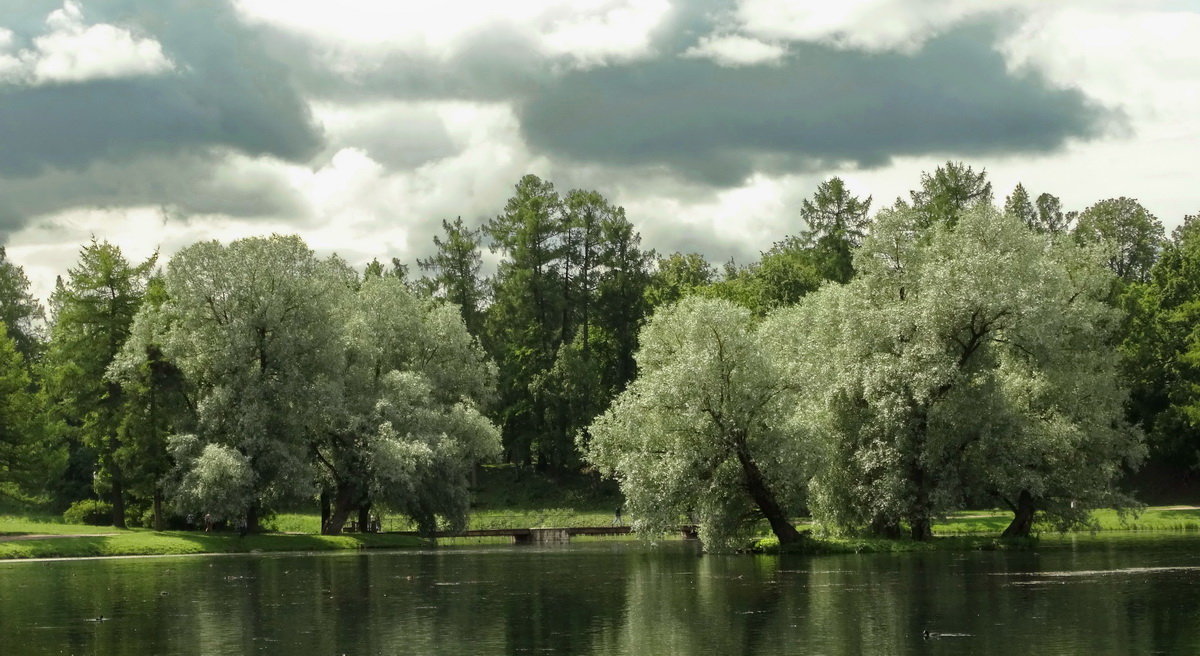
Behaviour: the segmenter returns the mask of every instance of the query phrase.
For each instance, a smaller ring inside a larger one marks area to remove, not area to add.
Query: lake
[[[0,563],[0,654],[524,654],[1113,654],[1200,654],[1200,536],[1136,536],[1099,543],[1047,547],[1028,552],[917,553],[810,557],[701,555],[694,543],[599,541],[560,546],[486,546],[361,553],[192,557]]]

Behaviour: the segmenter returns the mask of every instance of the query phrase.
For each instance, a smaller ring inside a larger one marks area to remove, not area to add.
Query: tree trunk
[[[876,517],[871,522],[868,528],[869,535],[877,537],[892,539],[899,539],[901,536],[901,529],[898,521],[893,518]]]
[[[163,512],[163,495],[161,489],[156,488],[154,492],[153,501],[153,523],[155,531],[161,531],[165,530],[165,518]]]
[[[320,519],[321,532],[324,533],[325,527],[329,522],[331,511],[331,502],[328,490],[322,489],[319,497],[321,520]]]
[[[246,512],[246,528],[247,532],[256,533],[260,531],[259,519],[259,510],[256,503],[252,503],[248,508]]]
[[[1001,535],[1006,538],[1015,537],[1026,537],[1030,536],[1036,510],[1034,499],[1028,490],[1022,490],[1018,498],[1017,506],[1014,510],[1014,519]]]
[[[921,459],[928,423],[928,408],[920,412],[915,434],[915,442],[909,466],[909,480],[915,488],[915,498],[909,513],[910,535],[913,540],[924,541],[932,539],[932,521],[931,480]]]
[[[351,485],[341,485],[337,489],[329,519],[322,527],[322,533],[326,535],[340,535],[346,522],[355,506],[358,495],[356,490]]]
[[[778,504],[773,493],[767,486],[757,465],[751,458],[743,442],[739,440],[739,444],[735,450],[746,479],[747,490],[769,523],[773,532],[779,540],[781,545],[800,542],[804,538],[790,522]]]
[[[121,479],[119,468],[113,466],[112,477],[112,521],[114,527],[123,529],[126,528],[126,518],[122,477]]]
[[[358,522],[359,532],[366,533],[370,527],[370,512],[371,504],[368,502],[360,505],[358,509]]]

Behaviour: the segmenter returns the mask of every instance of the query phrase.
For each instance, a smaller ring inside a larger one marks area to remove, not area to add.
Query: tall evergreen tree
[[[986,175],[986,170],[976,171],[960,162],[947,162],[945,166],[940,166],[931,174],[921,173],[921,188],[910,192],[912,207],[918,214],[920,227],[924,229],[937,224],[954,225],[965,210],[979,203],[992,203],[992,186]]]
[[[129,336],[134,317],[141,303],[156,255],[139,264],[131,264],[114,244],[94,240],[81,251],[79,264],[69,271],[69,277],[56,291],[52,300],[55,311],[46,361],[45,386],[57,412],[70,431],[66,437],[70,451],[80,453],[83,446],[92,448],[97,458],[99,483],[107,487],[113,510],[113,526],[125,527],[126,477],[118,453],[121,447],[120,428],[124,420],[125,399],[120,384],[104,376]]]
[[[9,260],[4,247],[0,245],[0,320],[5,326],[10,339],[14,342],[18,351],[23,357],[26,366],[31,366],[42,347],[42,336],[39,330],[39,324],[44,318],[44,311],[41,305],[29,292],[30,283],[22,268]]]
[[[165,486],[173,463],[168,452],[169,435],[195,431],[195,409],[190,390],[181,370],[165,355],[165,341],[170,327],[160,309],[168,300],[164,279],[159,274],[149,280],[142,308],[134,319],[129,338],[108,370],[106,377],[121,384],[125,406],[119,430],[120,445],[115,456],[125,474],[130,490],[137,496],[151,501],[154,529],[165,529]]]
[[[870,223],[868,216],[872,200],[869,196],[865,201],[853,196],[840,178],[834,177],[820,184],[812,198],[803,200],[801,206],[801,216],[807,224],[808,235],[811,239],[816,261],[822,277],[841,283],[847,282],[853,276],[852,251],[862,243]]]
[[[562,339],[563,307],[563,275],[560,271],[564,224],[564,206],[552,184],[532,175],[526,175],[517,184],[502,213],[487,223],[483,230],[491,239],[491,249],[504,255],[493,282],[493,300],[486,317],[486,343],[499,368],[499,397],[497,419],[502,428],[507,459],[523,463],[546,463],[552,443],[550,401],[530,385],[552,366]]]
[[[14,340],[8,336],[6,326],[0,322],[0,496],[20,496],[35,491],[62,465],[53,446],[45,440],[43,435],[44,421],[41,399],[31,388],[28,370]]]
[[[482,264],[482,257],[480,252],[481,230],[468,228],[459,216],[452,222],[442,220],[444,237],[434,236],[433,241],[438,251],[428,259],[418,259],[418,267],[431,274],[428,279],[433,294],[457,305],[470,334],[477,337],[482,334],[483,306],[485,299],[485,287],[479,274]]]

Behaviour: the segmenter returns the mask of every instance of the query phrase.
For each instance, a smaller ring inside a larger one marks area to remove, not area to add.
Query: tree
[[[1189,215],[1175,231],[1152,268],[1147,282],[1130,286],[1122,300],[1131,315],[1122,345],[1126,374],[1132,386],[1130,414],[1149,434],[1152,462],[1176,474],[1189,472],[1197,466],[1200,452],[1200,329],[1200,230],[1200,217]]]
[[[646,312],[645,294],[653,253],[640,249],[640,236],[625,216],[624,209],[610,204],[598,193],[573,191],[567,199],[577,236],[570,240],[576,253],[567,260],[577,263],[569,298],[569,322],[575,326],[570,338],[560,346],[553,367],[537,383],[558,402],[562,426],[562,445],[571,450],[574,461],[576,443],[587,443],[587,427],[635,375],[634,354],[637,348],[637,336]]]
[[[1005,213],[1019,220],[1033,230],[1037,230],[1039,226],[1039,213],[1022,184],[1018,183],[1011,194],[1006,198],[1004,207]]]
[[[625,216],[624,209],[619,207],[602,222],[601,233],[603,246],[600,255],[600,272],[596,292],[597,323],[611,339],[613,351],[603,367],[601,376],[609,395],[619,392],[636,374],[635,354],[638,344],[638,333],[649,310],[647,295],[655,252],[641,249],[641,237]],[[604,402],[606,406],[611,395]]]
[[[459,216],[454,222],[442,221],[444,237],[433,237],[437,252],[427,260],[418,259],[418,267],[433,274],[428,280],[434,294],[458,306],[468,330],[474,337],[482,334],[482,307],[485,297],[485,289],[479,274],[482,262],[482,257],[479,248],[481,241],[481,230],[467,228]]]
[[[346,351],[323,423],[324,428],[313,441],[314,458],[333,491],[332,509],[321,530],[337,535],[354,507],[362,514],[376,503],[412,518],[423,532],[433,532],[439,517],[455,528],[464,528],[469,503],[467,475],[474,464],[500,455],[499,432],[478,410],[493,395],[496,372],[464,325],[456,307],[417,297],[396,278],[369,278],[341,310]]]
[[[868,216],[872,199],[868,197],[865,201],[851,195],[840,178],[834,177],[820,184],[812,198],[803,200],[801,206],[801,215],[808,227],[808,236],[816,250],[818,266],[823,278],[845,284],[853,275],[852,251],[862,243],[870,223]]]
[[[8,260],[4,247],[0,245],[0,319],[24,360],[25,366],[31,366],[40,352],[43,337],[40,333],[38,324],[44,317],[44,311],[41,305],[29,292],[30,284],[22,268]]]
[[[1164,229],[1160,221],[1134,199],[1122,197],[1100,201],[1080,213],[1075,230],[1076,237],[1082,241],[1107,243],[1112,250],[1108,260],[1109,267],[1123,280],[1133,282],[1145,282],[1164,242]]]
[[[168,436],[195,431],[195,410],[187,383],[178,367],[165,356],[163,347],[169,328],[163,321],[162,305],[167,302],[165,284],[161,275],[150,278],[143,301],[143,310],[135,317],[128,339],[106,373],[106,378],[121,385],[124,401],[123,418],[118,430],[120,446],[115,455],[133,493],[152,502],[153,524],[155,530],[164,530],[166,523],[164,504],[167,480],[173,463],[168,450]]]
[[[1055,235],[1066,233],[1077,213],[1073,212],[1064,214],[1059,198],[1048,193],[1043,193],[1038,196],[1035,202],[1031,202],[1029,194],[1019,182],[1011,195],[1006,199],[1004,208],[1006,213],[1020,220],[1032,230],[1039,233]]]
[[[801,433],[819,437],[824,464],[813,480],[810,503],[815,518],[835,531],[896,534],[905,521],[914,539],[928,539],[934,516],[979,500],[1011,505],[1015,517],[1008,534],[1026,534],[1037,510],[1066,525],[1084,521],[1087,509],[1129,502],[1114,487],[1124,467],[1136,466],[1144,454],[1140,433],[1127,425],[1121,411],[1123,397],[1113,350],[1097,346],[1113,343],[1119,316],[1105,301],[1110,280],[1094,251],[1032,233],[1017,219],[982,204],[963,214],[955,224],[939,224],[926,234],[918,230],[925,218],[905,209],[883,211],[855,261],[860,274],[849,285],[825,287],[797,306],[772,315],[762,330],[774,340],[776,357],[789,364],[788,377],[803,384],[806,404],[799,407],[794,420]]]
[[[937,225],[953,225],[964,211],[977,204],[990,204],[992,200],[992,185],[986,178],[986,170],[976,171],[960,162],[947,162],[944,167],[939,166],[932,175],[927,173],[921,173],[921,189],[910,192],[912,207],[919,217],[918,228],[925,229]]]
[[[121,447],[120,427],[124,417],[124,396],[118,383],[104,376],[128,338],[134,317],[139,308],[156,255],[137,265],[129,264],[117,246],[94,240],[81,251],[79,264],[69,271],[69,279],[57,289],[51,303],[56,308],[46,360],[45,385],[59,415],[70,429],[70,451],[79,451],[79,445],[86,445],[98,454],[98,482],[108,487],[113,509],[113,526],[125,528],[126,475],[118,454]]]
[[[806,448],[789,433],[781,420],[796,400],[790,393],[791,385],[777,370],[774,354],[759,341],[748,311],[724,300],[689,297],[656,313],[642,331],[637,359],[641,374],[590,427],[591,441],[585,445],[585,457],[605,475],[617,478],[639,531],[662,532],[679,523],[690,512],[697,516],[706,549],[734,548],[757,519],[766,519],[783,544],[803,539],[789,520],[802,506],[808,460]]]
[[[15,341],[8,336],[6,326],[0,322],[0,495],[17,496],[23,491],[34,490],[58,469],[59,459],[43,435],[44,424],[40,398],[31,389],[29,374]]]
[[[560,268],[564,207],[552,184],[527,174],[516,185],[514,196],[507,201],[504,212],[485,225],[483,230],[492,239],[492,249],[504,254],[493,282],[493,300],[486,317],[486,343],[499,368],[499,400],[496,412],[504,434],[507,457],[516,462],[546,464],[555,444],[548,399],[530,389],[530,384],[553,365],[563,334],[563,279]]]
[[[713,283],[717,278],[716,269],[699,253],[674,253],[668,256],[657,258],[645,292],[646,302],[650,310],[673,303],[698,289]]]
[[[1059,234],[1068,232],[1078,213],[1073,211],[1064,214],[1060,198],[1047,193],[1043,193],[1038,196],[1036,201],[1037,213],[1037,230],[1044,233]]]
[[[165,315],[164,357],[176,364],[195,390],[197,418],[196,432],[172,437],[167,445],[177,465],[170,484],[181,510],[245,517],[250,530],[256,530],[260,514],[282,499],[304,497],[314,489],[309,450],[332,398],[329,391],[341,365],[342,350],[336,312],[356,282],[353,273],[338,259],[319,261],[298,236],[277,236],[240,239],[226,246],[214,241],[197,243],[178,252],[169,263],[164,279],[167,299],[157,311]]]

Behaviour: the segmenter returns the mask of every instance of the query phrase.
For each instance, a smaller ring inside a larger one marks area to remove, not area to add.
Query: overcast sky
[[[834,174],[881,207],[918,184],[919,174],[953,158],[987,170],[1001,200],[1019,180],[1033,193],[1054,192],[1072,210],[1115,195],[1135,197],[1171,227],[1200,208],[1200,0],[835,0],[542,0],[407,2],[388,0],[71,0],[6,0],[0,8],[0,239],[43,297],[91,235],[117,243],[134,259],[159,249],[166,256],[196,240],[296,231],[321,253],[337,252],[353,263],[427,255],[442,219],[460,215],[474,225],[499,212],[520,175],[535,172],[561,189],[593,188],[624,207],[651,249],[699,251],[714,261],[751,261],[774,241],[799,230],[798,201]]]

